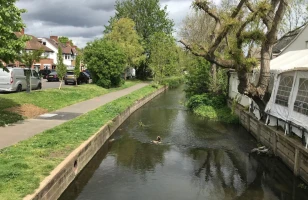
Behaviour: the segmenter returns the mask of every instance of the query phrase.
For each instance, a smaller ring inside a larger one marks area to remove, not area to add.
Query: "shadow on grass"
[[[4,110],[7,108],[19,106],[21,104],[19,104],[12,100],[11,99],[1,98],[1,95],[0,98],[0,127],[3,126],[8,125],[6,124],[11,124],[24,119],[23,116],[16,113],[11,112]]]

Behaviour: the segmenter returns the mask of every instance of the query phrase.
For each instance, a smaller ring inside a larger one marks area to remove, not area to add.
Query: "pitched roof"
[[[278,54],[283,51],[283,49],[287,47],[292,41],[296,39],[296,38],[301,32],[305,27],[308,24],[303,24],[303,25],[291,31],[290,31],[281,37],[274,46],[273,49],[273,53],[278,53]]]
[[[42,49],[46,52],[54,52],[54,51],[44,45],[40,43],[39,39],[34,36],[26,34],[23,35],[25,35],[31,38],[30,39],[30,40],[26,42],[26,44],[25,49],[28,50],[38,50]],[[19,32],[15,32],[15,34],[18,38],[22,36],[23,34]]]
[[[44,38],[55,47],[57,48],[61,47],[63,55],[64,54],[71,54],[72,52],[75,53],[74,50],[74,48],[69,45],[64,44],[54,40],[55,39],[48,38]]]

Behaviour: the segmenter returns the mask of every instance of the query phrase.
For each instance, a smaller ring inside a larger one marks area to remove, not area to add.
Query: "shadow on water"
[[[185,95],[178,89],[168,91],[144,106],[128,118],[112,136],[115,140],[111,146],[105,145],[60,198],[61,200],[68,199],[171,199],[257,199],[279,199],[283,200],[292,199],[307,199],[308,191],[302,181],[294,177],[291,171],[276,158],[264,157],[249,155],[250,150],[258,144],[251,135],[247,133],[245,129],[240,126],[206,121],[197,117],[186,110],[182,103]],[[162,144],[158,145],[152,144],[151,140],[155,139],[158,134],[162,137]]]

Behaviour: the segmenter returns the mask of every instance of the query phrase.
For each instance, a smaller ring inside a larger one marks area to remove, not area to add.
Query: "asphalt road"
[[[60,84],[60,82],[48,82],[47,79],[42,79],[42,87],[43,91],[45,89],[54,88],[58,88]],[[69,87],[73,86],[72,84],[68,85],[65,85],[63,81],[62,86],[63,87]]]

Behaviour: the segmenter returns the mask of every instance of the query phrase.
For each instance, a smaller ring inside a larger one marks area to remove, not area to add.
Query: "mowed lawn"
[[[138,81],[126,81],[124,85],[118,88],[107,89],[97,86],[93,84],[80,85],[76,87],[69,87],[60,89],[50,89],[38,91],[33,91],[29,93],[24,92],[18,93],[5,94],[0,96],[0,126],[4,126],[18,121],[23,119],[27,117],[21,113],[16,113],[9,110],[16,108],[24,107],[28,108],[28,112],[32,112],[33,107],[37,107],[38,111],[40,109],[44,112],[50,112],[73,104],[93,98],[110,92],[120,90],[125,88],[130,87],[138,83]]]

